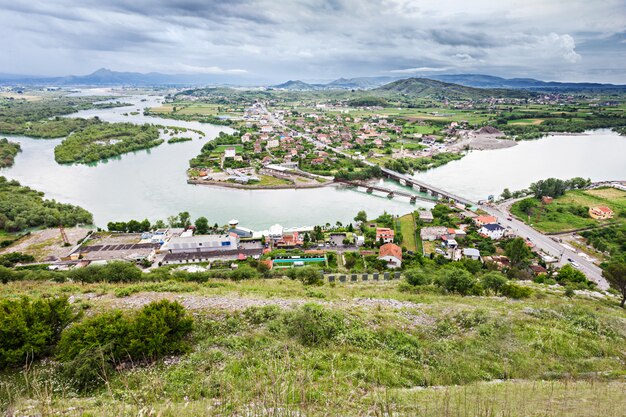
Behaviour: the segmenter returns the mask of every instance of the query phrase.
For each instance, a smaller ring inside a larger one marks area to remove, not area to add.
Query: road
[[[588,279],[596,283],[600,289],[605,290],[609,288],[609,284],[602,276],[602,270],[596,265],[583,257],[579,254],[569,249],[528,225],[510,216],[509,208],[513,202],[508,202],[495,206],[483,204],[480,208],[491,215],[497,218],[499,223],[503,226],[509,228],[518,235],[523,238],[529,239],[537,248],[554,257],[558,260],[557,265],[562,266],[568,263],[568,258],[572,259],[580,266],[580,270],[586,275]]]
[[[496,206],[484,204],[478,205],[482,210],[497,218],[498,222],[503,226],[509,228],[519,236],[530,241],[539,249],[558,260],[557,265],[562,266],[568,263],[568,258],[576,262],[588,279],[596,283],[600,289],[605,290],[609,288],[609,284],[602,276],[602,270],[592,262],[584,258],[577,253],[569,249],[528,225],[510,216],[510,205],[515,201],[510,201]],[[349,158],[354,158],[354,156],[341,150],[320,142],[315,138],[305,133],[293,132],[294,136],[300,136],[320,148],[326,149]],[[272,122],[280,124],[284,129],[286,126],[275,119],[272,113],[268,111],[263,103],[262,108],[269,116]],[[404,177],[401,174],[386,168],[381,168],[389,172],[393,172],[398,177]],[[378,165],[366,160],[360,161],[370,166]],[[442,194],[446,193],[441,189]]]

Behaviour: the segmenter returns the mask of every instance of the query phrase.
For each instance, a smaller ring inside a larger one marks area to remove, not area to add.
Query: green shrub
[[[102,265],[95,265],[84,268],[75,268],[67,272],[67,277],[73,281],[84,282],[109,282],[113,283],[126,282],[134,282],[142,280],[143,274],[134,264],[127,262],[119,261],[115,261]]]
[[[63,362],[63,372],[80,391],[88,391],[103,380],[104,372],[120,362],[129,360],[136,361],[146,360],[153,361],[166,355],[184,352],[190,348],[186,339],[192,330],[193,320],[187,314],[182,306],[176,302],[163,300],[149,304],[134,314],[126,315],[119,311],[106,313],[87,319],[64,332],[58,345],[57,358]],[[94,368],[97,363],[98,367],[89,371],[89,367]],[[93,360],[96,352],[98,360]]]
[[[291,279],[296,280],[300,280],[303,284],[308,285],[319,285],[323,282],[323,278],[322,274],[320,270],[314,267],[303,267],[301,268],[293,268],[288,270],[287,275]]]
[[[461,295],[468,295],[476,292],[477,279],[464,269],[451,268],[443,271],[442,275],[437,279],[436,284],[450,293],[457,293]]]
[[[501,287],[501,294],[507,297],[517,299],[527,298],[531,296],[533,292],[531,288],[511,283],[508,283]]]
[[[494,271],[483,275],[481,278],[481,282],[482,286],[485,290],[491,291],[496,294],[500,293],[503,286],[507,284],[508,281],[506,277],[500,273]]]
[[[256,278],[260,275],[258,271],[252,268],[247,266],[243,266],[231,272],[230,277],[233,281],[247,280]]]
[[[284,317],[284,323],[289,336],[297,338],[303,345],[312,346],[321,345],[329,342],[333,340],[345,330],[345,318],[341,313],[329,310],[317,304],[306,304],[293,312],[287,313]]]
[[[407,281],[410,285],[417,286],[428,285],[432,283],[432,278],[430,274],[421,269],[416,268],[407,270],[404,274]]]
[[[0,256],[0,265],[6,267],[14,267],[18,263],[27,263],[34,262],[35,258],[31,255],[27,254],[23,254],[19,252],[13,252],[1,255]]]
[[[112,363],[105,354],[105,349],[97,347],[91,349],[87,349],[81,352],[71,360],[62,364],[60,368],[61,375],[71,382],[73,386],[82,392],[89,392],[95,389],[103,383],[106,382],[109,375],[113,374],[114,370]]]
[[[0,369],[10,365],[22,364],[27,360],[39,358],[47,354],[58,340],[62,331],[75,317],[72,312],[68,301],[66,297],[32,300],[26,297],[19,300],[4,300],[0,302]]]

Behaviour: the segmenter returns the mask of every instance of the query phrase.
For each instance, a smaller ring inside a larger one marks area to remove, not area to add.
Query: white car
[[[570,259],[569,261],[568,259],[569,262],[574,268],[579,269],[581,268],[579,264],[576,262]]]

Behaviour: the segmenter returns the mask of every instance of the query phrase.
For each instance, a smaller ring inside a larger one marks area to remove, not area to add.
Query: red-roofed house
[[[382,260],[387,262],[387,268],[400,268],[402,263],[402,250],[399,246],[392,243],[388,243],[381,246],[380,249],[378,259]]]
[[[482,215],[475,218],[474,221],[477,226],[480,227],[486,224],[492,224],[497,223],[497,219],[493,216],[490,216]]]
[[[589,210],[589,214],[592,218],[601,220],[608,219],[612,218],[614,214],[613,210],[605,206],[598,206],[596,207],[591,207]]]
[[[393,230],[388,228],[376,228],[376,242],[380,242],[382,238],[383,243],[392,243],[394,239],[394,235],[395,235]]]

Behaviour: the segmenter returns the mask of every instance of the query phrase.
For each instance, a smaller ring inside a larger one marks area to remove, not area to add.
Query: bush
[[[42,357],[49,352],[59,339],[61,332],[74,318],[67,297],[34,300],[27,298],[19,300],[3,300],[0,304],[0,369],[10,365],[23,364],[27,359],[31,360]]]
[[[124,282],[133,282],[140,281],[143,277],[142,272],[132,263],[120,261],[116,261],[101,265],[95,265],[84,268],[75,268],[67,272],[67,277],[74,281],[86,283],[95,282],[109,282],[113,283]]]
[[[256,270],[247,266],[243,266],[231,272],[230,277],[232,280],[237,281],[253,279],[259,277],[260,273]]]
[[[107,381],[108,376],[115,371],[111,363],[105,355],[104,349],[97,347],[96,348],[83,350],[73,360],[63,363],[60,368],[61,375],[72,382],[73,386],[83,393],[92,391],[103,383]]]
[[[481,281],[482,287],[486,290],[492,291],[493,293],[497,294],[501,292],[503,286],[507,284],[508,281],[506,277],[500,273],[493,271],[495,272],[490,272],[486,274],[481,277]]]
[[[295,280],[299,280],[305,285],[319,285],[323,283],[323,277],[320,270],[314,267],[303,267],[301,268],[293,268],[287,271],[287,275],[290,279]]]
[[[169,354],[181,353],[188,350],[188,344],[186,340],[192,329],[193,321],[179,303],[162,300],[148,305],[132,315],[126,315],[119,311],[105,313],[88,319],[65,331],[58,345],[57,358],[63,362],[63,372],[80,391],[92,390],[102,380],[107,369],[112,369],[115,364],[128,360],[155,360]]]
[[[451,268],[450,269],[444,270],[443,273],[436,282],[437,285],[443,288],[450,293],[457,293],[464,296],[469,294],[476,293],[475,288],[477,282],[476,278],[467,271],[463,269]]]
[[[1,255],[0,256],[0,265],[6,267],[14,267],[18,263],[29,263],[34,262],[35,258],[31,255],[18,252],[13,252]]]
[[[305,304],[304,306],[284,316],[284,322],[289,336],[297,338],[303,345],[312,346],[322,345],[331,341],[345,330],[344,316],[341,313],[329,310],[317,304]]]
[[[531,296],[533,292],[531,288],[517,285],[512,283],[508,283],[501,287],[501,294],[507,297],[517,299],[527,298]]]
[[[432,279],[430,275],[426,272],[420,269],[416,268],[407,270],[404,274],[407,281],[410,285],[417,286],[428,285],[432,283]]]

